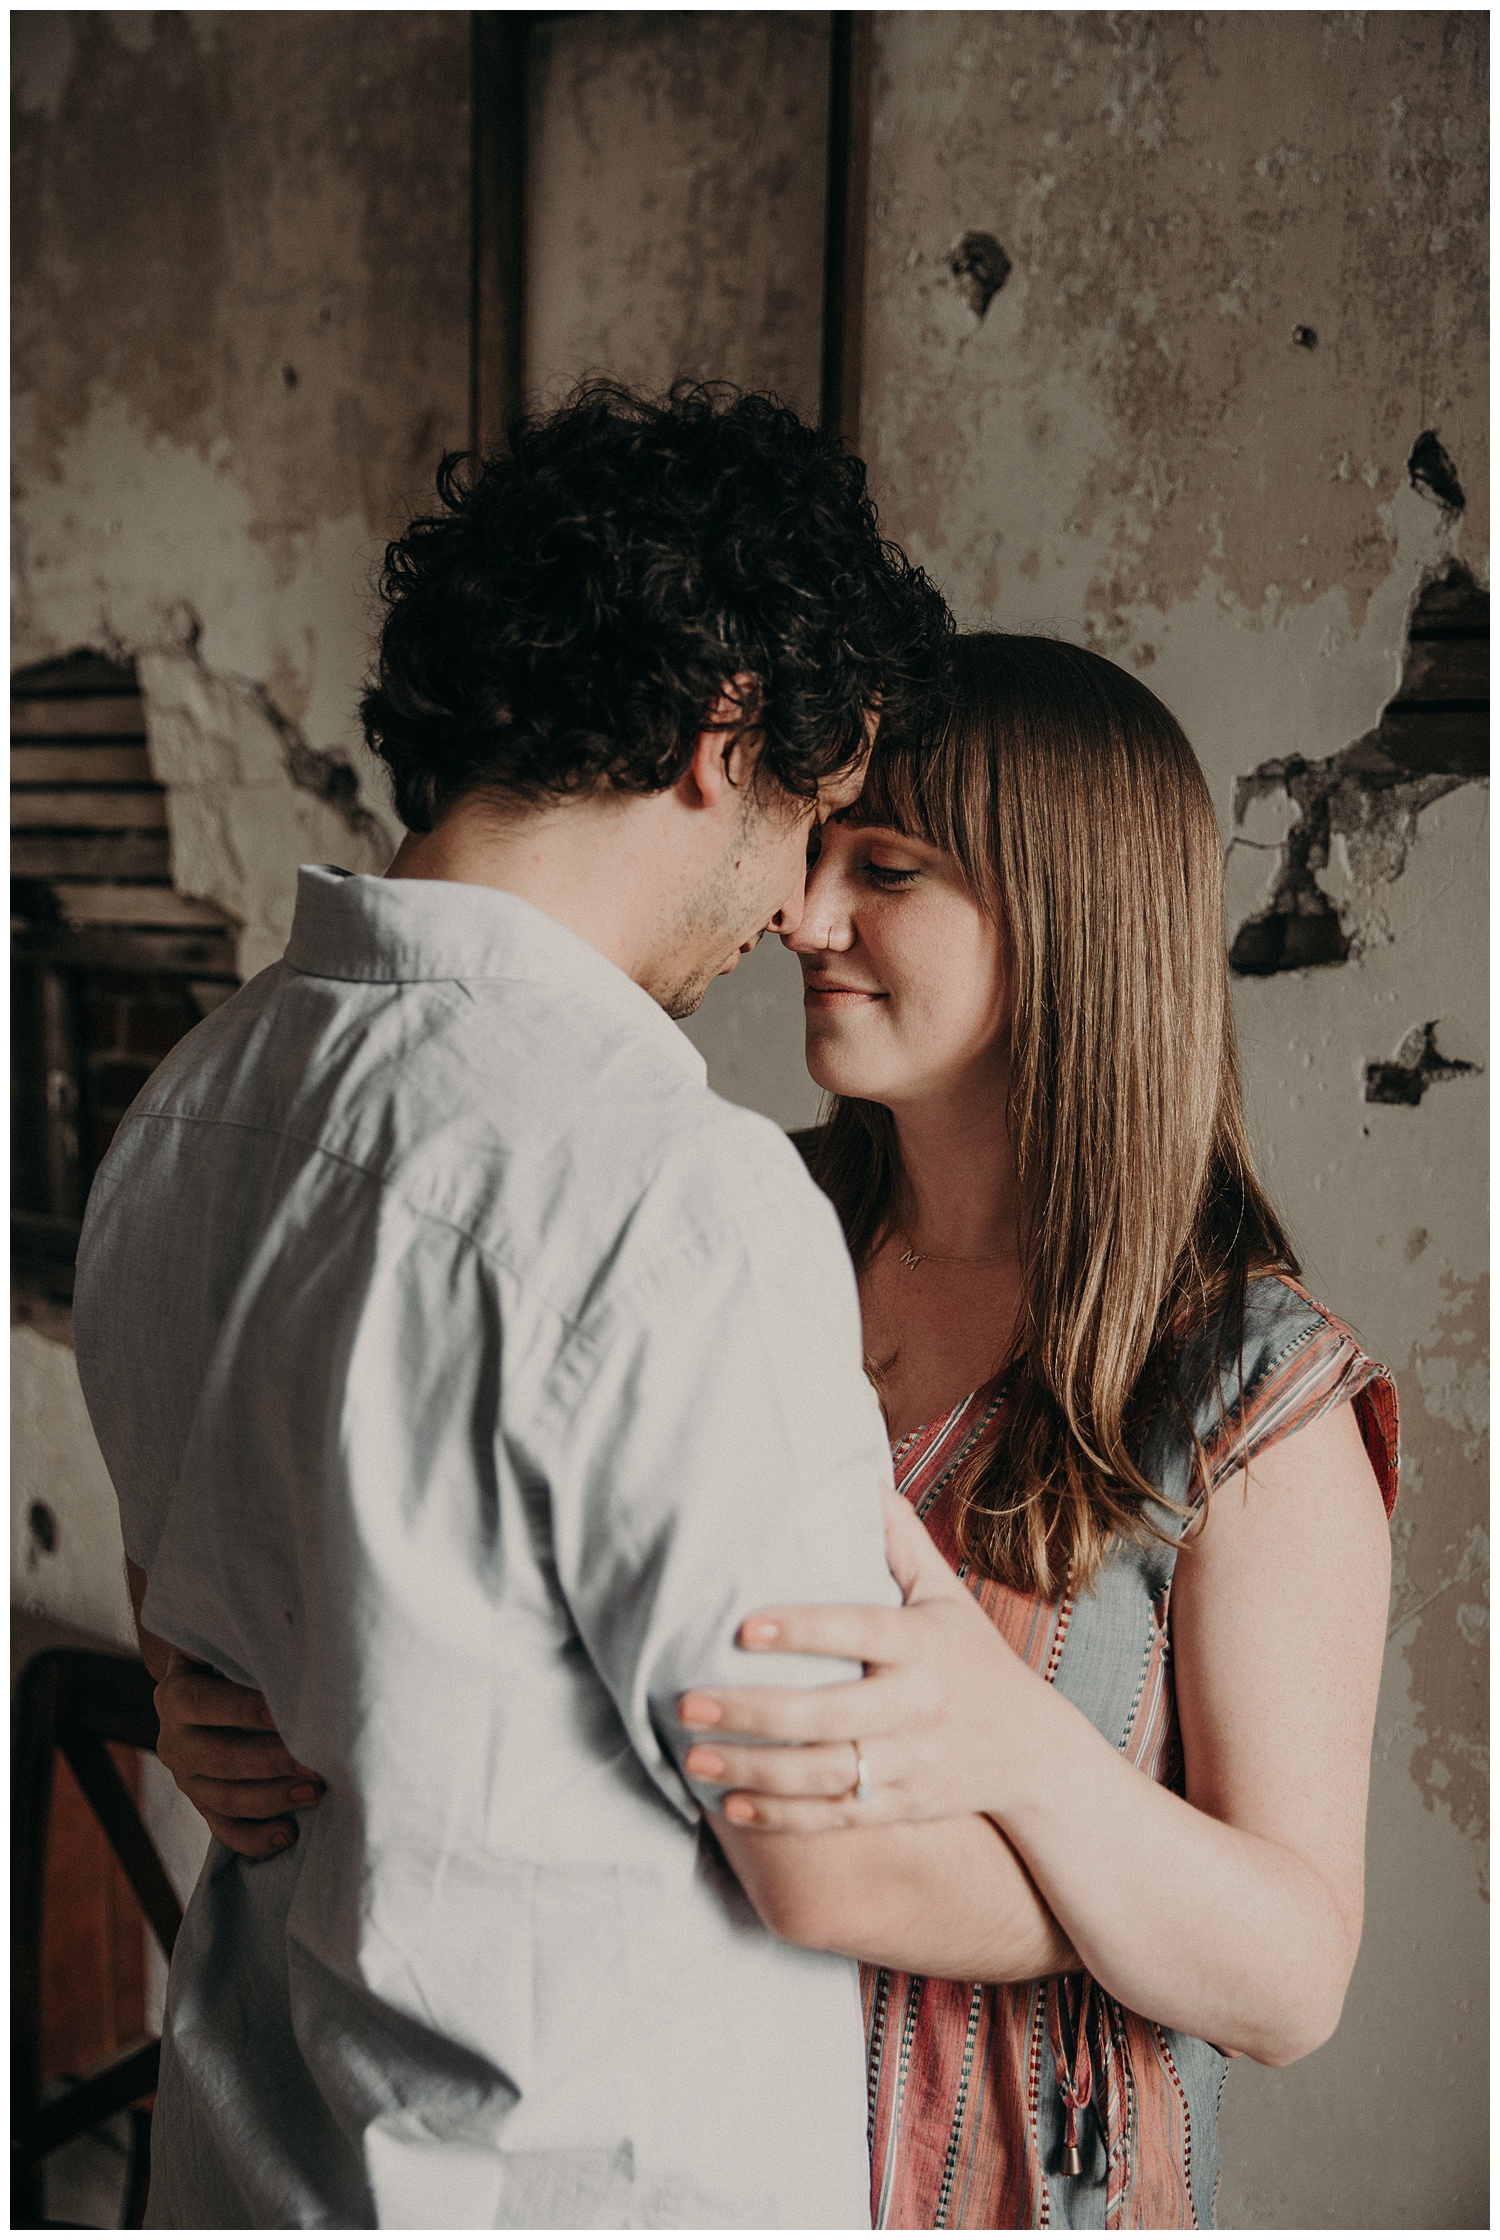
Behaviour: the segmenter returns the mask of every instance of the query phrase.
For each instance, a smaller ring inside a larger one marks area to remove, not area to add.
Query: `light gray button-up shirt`
[[[589,946],[519,899],[487,889],[304,870],[289,951],[177,1048],[131,1109],[94,1187],[81,1252],[75,1326],[84,1393],[120,1499],[127,1553],[150,1574],[147,1624],[267,1696],[288,1746],[330,1782],[293,1851],[261,1865],[212,1848],[173,1962],[151,2221],[203,2226],[860,2226],[868,2223],[862,2040],[854,1964],[782,1945],[763,1929],[723,1864],[680,1769],[674,1698],[699,1680],[828,1681],[849,1669],[820,1660],[752,1659],[731,1645],[740,1618],[776,1599],[898,1601],[884,1563],[879,1496],[890,1466],[878,1408],[862,1374],[857,1294],[834,1216],[776,1127],[711,1095],[699,1057],[645,993]]]

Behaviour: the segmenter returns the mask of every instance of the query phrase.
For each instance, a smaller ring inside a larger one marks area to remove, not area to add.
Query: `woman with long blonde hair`
[[[719,1824],[753,1898],[758,1843],[839,1842],[839,1830],[890,1829],[892,1907],[851,1874],[847,1900],[783,1911],[783,1935],[864,1957],[876,2226],[1189,2226],[1213,2222],[1218,2097],[1230,2054],[1286,2063],[1324,2041],[1336,2023],[1359,1942],[1368,1766],[1387,1603],[1397,1424],[1391,1379],[1304,1290],[1290,1243],[1255,1176],[1244,1118],[1225,963],[1220,841],[1203,772],[1173,717],[1136,679],[1096,655],[1049,640],[984,633],[959,640],[948,718],[934,747],[878,743],[861,801],[825,827],[793,948],[804,968],[809,1068],[832,1102],[801,1148],[840,1213],[860,1281],[869,1368],[887,1414],[898,1495],[890,1552],[908,1599],[901,1612],[807,1608],[757,1613],[741,1632],[744,1646],[861,1658],[866,1678],[820,1690],[703,1691],[680,1706],[700,1739],[686,1766],[726,1788]],[[945,1887],[903,1880],[902,1826],[982,1814],[1014,1865],[1006,1903],[956,1920]]]

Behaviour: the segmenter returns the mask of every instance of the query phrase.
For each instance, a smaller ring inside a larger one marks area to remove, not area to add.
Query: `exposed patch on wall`
[[[63,445],[53,475],[32,475],[26,432],[30,403],[19,399],[15,419],[18,493],[14,509],[13,662],[28,665],[81,645],[113,647],[121,658],[140,648],[173,650],[196,641],[202,661],[217,673],[259,678],[310,739],[340,743],[364,777],[366,806],[380,815],[386,802],[359,737],[354,708],[368,657],[379,542],[353,512],[284,539],[266,537],[227,443],[212,464],[192,445],[149,436],[118,397],[106,397]]]
[[[233,464],[254,508],[255,532],[289,568],[315,523],[357,511],[372,535],[387,532],[393,495],[430,484],[442,442],[463,441],[468,284],[468,19],[440,12],[243,14],[215,19],[219,36],[206,45],[190,12],[155,11],[142,41],[124,41],[110,10],[67,16],[67,37],[29,30],[31,100],[15,118],[13,351],[30,421],[19,452],[23,481],[57,474],[60,452],[105,395],[120,399],[149,434]]]
[[[1381,505],[1406,486],[1414,437],[1432,430],[1472,498],[1452,531],[1476,566],[1485,549],[1487,200],[1484,21],[1461,13],[1329,19],[1311,12],[912,12],[878,17],[869,300],[879,306],[866,345],[877,480],[902,491],[901,524],[946,583],[973,538],[1005,532],[983,605],[998,618],[1051,613],[1050,577],[1084,539],[1095,548],[1086,601],[1089,629],[1107,643],[1132,610],[1170,610],[1214,571],[1230,606],[1246,613],[1340,589],[1355,633],[1391,562]],[[945,252],[982,210],[1015,270],[979,327],[952,283]],[[1055,584],[1060,620],[1079,627],[1071,585]],[[1042,556],[1038,589],[1016,580],[1028,552]],[[975,461],[1005,458],[1002,496]]]
[[[153,775],[167,788],[173,882],[180,892],[216,903],[239,925],[237,968],[246,979],[281,956],[289,936],[295,900],[295,869],[302,862],[329,862],[354,872],[380,871],[392,853],[389,833],[359,802],[358,779],[342,755],[312,748],[258,682],[211,673],[190,643],[180,651],[143,653],[138,662]]]
[[[1404,1039],[1393,1060],[1366,1062],[1364,1078],[1365,1102],[1411,1106],[1420,1105],[1426,1089],[1434,1083],[1453,1079],[1484,1070],[1470,1062],[1444,1059],[1436,1048],[1436,1030],[1439,1023],[1435,1019],[1413,1029]]]
[[[343,753],[311,747],[295,723],[277,707],[268,690],[257,684],[249,688],[263,715],[281,739],[284,767],[289,780],[338,813],[356,842],[390,853],[387,838],[377,819],[361,804],[359,775]]]
[[[1449,1272],[1442,1279],[1447,1302],[1431,1342],[1415,1348],[1401,1389],[1409,1426],[1403,1437],[1403,1490],[1393,1529],[1394,1567],[1390,1635],[1405,1653],[1420,1728],[1410,1767],[1428,1809],[1442,1812],[1480,1848],[1480,1879],[1487,1887],[1489,1550],[1486,1503],[1488,1278],[1467,1283]]]
[[[1230,929],[1230,966],[1237,975],[1257,976],[1343,962],[1370,937],[1369,922],[1346,906],[1349,895],[1399,878],[1423,808],[1488,771],[1488,597],[1465,568],[1453,563],[1424,587],[1413,610],[1400,686],[1372,731],[1326,761],[1273,757],[1235,783],[1235,831],[1225,868],[1232,896],[1255,880],[1245,858],[1266,857],[1255,906]],[[1269,812],[1278,829],[1274,839],[1261,836]]]
[[[1004,285],[1012,269],[1012,261],[991,233],[971,231],[964,234],[950,252],[949,267],[965,299],[978,319],[983,319],[994,297]]]
[[[1465,509],[1466,498],[1453,461],[1434,430],[1425,430],[1417,439],[1408,458],[1407,466],[1409,478],[1414,488],[1432,498],[1450,514],[1460,513]]]
[[[201,658],[219,676],[259,680],[303,736],[281,763],[275,785],[316,813],[257,819],[268,843],[279,834],[286,853],[200,883],[197,892],[261,885],[280,895],[299,855],[378,856],[386,799],[351,718],[369,643],[371,577],[381,541],[430,495],[438,455],[467,437],[470,35],[467,16],[417,13],[285,16],[143,15],[138,38],[111,12],[19,18],[20,76],[14,138],[15,660],[36,662],[83,643],[170,650],[181,638],[173,617],[188,602],[203,619]],[[243,904],[241,959],[263,956],[283,912]],[[176,783],[178,885],[193,859],[186,774]],[[342,766],[364,786],[363,823]]]
[[[11,1587],[13,1602],[30,1616],[52,1618],[106,1640],[134,1647],[134,1630],[125,1583],[119,1517],[113,1489],[89,1423],[70,1342],[13,1321],[11,1340],[12,1450]]]

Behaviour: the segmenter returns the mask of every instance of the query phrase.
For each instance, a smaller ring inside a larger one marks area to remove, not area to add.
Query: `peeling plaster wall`
[[[371,825],[363,834],[309,816],[294,769],[258,753],[253,717],[241,756],[259,775],[235,783],[210,844],[190,803],[174,821],[178,882],[240,914],[257,888],[242,965],[254,971],[283,946],[298,848],[312,838],[350,868],[366,868],[397,829],[359,738],[353,705],[368,652],[371,570],[385,535],[428,490],[441,449],[466,440],[468,320],[468,20],[461,13],[70,12],[19,14],[13,19],[15,591],[14,664],[88,645],[195,660],[219,704],[218,748],[230,700],[263,699],[305,745],[349,763]],[[201,785],[174,692],[161,773],[173,793]],[[151,718],[162,665],[142,674]]]
[[[1230,938],[1263,907],[1297,808],[1286,791],[1245,784],[1273,761],[1325,762],[1372,733],[1402,678],[1406,626],[1423,584],[1456,562],[1486,583],[1485,19],[1474,13],[971,13],[877,16],[863,442],[889,526],[936,574],[965,624],[1049,629],[1134,664],[1182,718],[1208,768],[1229,852]],[[385,843],[350,713],[369,628],[364,589],[377,539],[464,430],[467,19],[462,15],[78,15],[16,18],[18,661],[93,642],[141,652],[155,763],[169,789],[178,874],[236,914],[247,967],[276,952],[285,928],[281,865],[308,851],[356,864]],[[1326,2050],[1287,2072],[1234,2065],[1225,2097],[1221,2223],[1248,2226],[1459,2226],[1485,2223],[1485,1340],[1483,1070],[1432,1079],[1415,1106],[1365,1102],[1366,1067],[1411,1056],[1430,1022],[1444,1060],[1484,1067],[1485,787],[1471,780],[1413,804],[1399,849],[1336,841],[1317,878],[1351,938],[1348,962],[1239,981],[1236,999],[1259,1153],[1319,1290],[1396,1369],[1406,1464],[1373,1788],[1366,1940],[1341,2029]],[[532,118],[528,383],[543,395],[594,369],[649,383],[708,372],[815,398],[826,55],[819,16],[577,14],[542,30]],[[719,1089],[792,1125],[811,1117],[795,966],[765,943],[688,1025]],[[93,1480],[69,1359],[55,1335],[19,1331],[15,1375],[23,1485]],[[73,1622],[121,1623],[109,1568],[55,1591],[24,1533],[13,1539],[19,1592]],[[1467,498],[1461,510],[1407,463],[1430,432]],[[84,1494],[78,1528],[102,1546],[99,1502]]]
[[[78,12],[13,16],[14,665],[89,646],[138,656],[154,771],[167,788],[176,886],[219,903],[237,922],[240,971],[254,973],[285,947],[298,862],[311,858],[369,870],[388,860],[398,830],[359,736],[354,706],[368,653],[371,573],[384,537],[430,489],[438,455],[467,439],[469,26],[464,12]],[[81,1401],[65,1316],[12,1330],[12,1597],[29,1612],[110,1638],[131,1638],[114,1501]],[[202,1825],[158,1783],[147,1806],[180,1881],[196,1872]],[[51,1553],[28,1525],[36,1499],[52,1512]]]
[[[535,33],[529,188],[527,380],[534,392],[549,396],[590,371],[659,387],[682,375],[772,388],[805,411],[817,409],[823,183],[821,161],[828,88],[826,17],[817,13],[600,12],[552,18]]]
[[[363,801],[354,756],[310,747],[260,683],[211,671],[190,643],[172,651],[163,645],[138,659],[153,773],[166,788],[174,883],[184,893],[207,896],[229,912],[239,927],[236,946],[239,971],[246,978],[281,957],[290,933],[295,867],[302,862],[332,862],[357,873],[383,870],[395,846],[393,819]]]
[[[1358,633],[1369,601],[1390,578],[1391,504],[1415,437],[1435,428],[1476,492],[1460,548],[1484,553],[1485,380],[1483,19],[1476,15],[1270,13],[1049,15],[1024,12],[883,16],[879,38],[866,437],[878,463],[901,464],[903,528],[981,614],[1006,609],[1073,622],[1143,649],[1152,642],[1151,620],[1206,586],[1233,611],[1273,622],[1280,607],[1318,608],[1321,631]],[[951,243],[977,224],[993,230],[1015,263],[1011,279],[980,322],[947,268]],[[973,467],[1003,457],[1011,478],[997,514],[995,477]]]
[[[1236,826],[1236,785],[1274,757],[1332,758],[1372,731],[1401,678],[1405,625],[1423,582],[1456,559],[1486,583],[1485,20],[1476,14],[986,13],[878,16],[864,443],[891,528],[934,571],[964,624],[1051,630],[1134,666],[1181,717],[1207,767],[1230,848],[1230,934],[1260,906],[1295,811],[1286,793],[1257,794]],[[1342,2027],[1325,2050],[1287,2073],[1235,2064],[1225,2096],[1221,2223],[1249,2225],[1480,2225],[1487,2220],[1486,1955],[1485,1074],[1433,1081],[1416,1107],[1365,1103],[1364,1072],[1433,1020],[1443,1058],[1485,1061],[1486,787],[1465,781],[1415,812],[1404,849],[1336,849],[1320,879],[1354,941],[1349,962],[1237,982],[1237,1010],[1259,1154],[1320,1292],[1398,1373],[1406,1465],[1372,1807],[1368,1931]],[[1460,513],[1411,481],[1406,462],[1424,431],[1440,438],[1468,500]],[[980,317],[958,247],[976,231],[994,236],[1012,268]]]
[[[32,1617],[50,1617],[106,1642],[134,1646],[134,1627],[125,1586],[118,1516],[113,1488],[89,1424],[70,1347],[56,1334],[20,1324],[12,1330],[11,1594],[13,1603]]]

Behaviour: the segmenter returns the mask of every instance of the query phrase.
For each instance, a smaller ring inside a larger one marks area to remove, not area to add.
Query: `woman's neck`
[[[1019,1253],[1017,1174],[1006,1118],[1006,1099],[1003,1086],[987,1085],[983,1092],[897,1108],[892,1111],[906,1190],[895,1214],[909,1244],[920,1252],[948,1259],[1006,1259]]]
[[[1023,1277],[1018,1230],[1016,1173],[1005,1121],[1005,1094],[991,1086],[986,1094],[891,1108],[905,1183],[886,1236],[861,1270],[860,1285],[867,1355],[891,1432],[895,1437],[946,1412],[991,1380],[1009,1356],[1020,1307]]]

